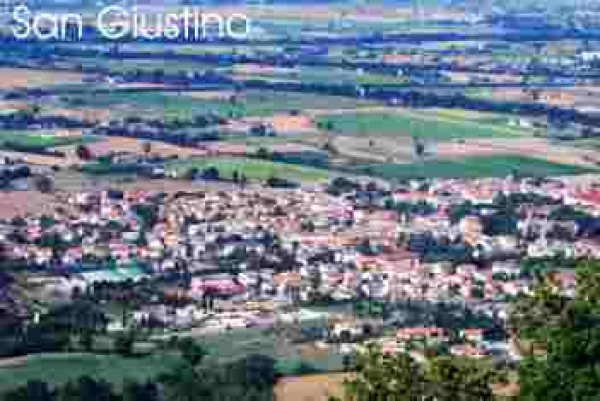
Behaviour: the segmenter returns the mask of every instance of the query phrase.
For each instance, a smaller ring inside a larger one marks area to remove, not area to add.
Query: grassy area
[[[597,138],[593,138],[579,139],[571,142],[567,142],[578,148],[586,149],[590,149],[600,151],[600,137],[595,137]]]
[[[122,60],[106,57],[98,57],[94,58],[84,57],[75,57],[70,60],[80,63],[84,68],[108,68],[111,73],[119,74],[130,73],[140,71],[148,73],[161,70],[168,74],[174,74],[182,72],[194,72],[211,70],[216,71],[227,71],[228,68],[216,65],[190,61],[159,59],[154,59],[150,58],[146,59],[141,58],[137,59],[122,59]],[[147,52],[152,50],[147,47],[136,47],[135,50]],[[157,51],[165,52],[164,48],[153,48]]]
[[[554,163],[538,159],[519,156],[492,156],[488,157],[469,157],[462,160],[448,161],[436,160],[410,164],[387,164],[365,165],[356,167],[356,172],[378,176],[388,179],[401,179],[422,177],[429,178],[465,178],[498,177],[506,176],[516,172],[522,175],[535,176],[551,176],[583,174],[592,171],[580,167]]]
[[[159,91],[134,92],[120,92],[97,94],[87,96],[77,95],[68,100],[67,107],[108,108],[127,114],[146,112],[157,118],[161,117],[165,119],[181,118],[188,119],[195,115],[213,113],[226,117],[267,116],[279,113],[285,113],[310,108],[336,109],[343,108],[352,108],[364,105],[372,105],[372,102],[332,96],[295,93],[284,93],[264,91],[249,91],[241,95],[234,102],[227,99],[208,99],[194,98],[192,94]]]
[[[167,171],[175,171],[179,174],[183,174],[191,168],[196,168],[200,170],[210,167],[215,167],[220,171],[220,178],[231,179],[235,170],[244,175],[251,180],[265,180],[271,177],[277,177],[306,182],[313,182],[327,180],[330,175],[327,170],[319,169],[297,165],[273,162],[264,160],[227,157],[205,157],[182,161],[178,161],[170,163],[166,166]]]
[[[249,79],[258,79],[291,81],[309,83],[319,83],[323,84],[332,82],[332,76],[335,76],[335,82],[342,84],[357,84],[361,85],[374,84],[403,84],[407,83],[407,78],[366,72],[362,73],[352,70],[338,68],[334,69],[323,67],[318,67],[304,66],[296,69],[275,69],[258,73],[245,73],[242,68],[236,75]]]
[[[311,370],[322,372],[333,371],[340,371],[343,367],[343,359],[342,355],[331,350],[310,353],[302,352],[301,346],[291,345],[282,341],[283,337],[279,336],[274,330],[261,328],[246,328],[211,334],[206,334],[198,339],[209,352],[208,359],[221,363],[232,362],[245,356],[260,354],[274,358],[276,362],[276,370],[282,375],[296,375],[301,371],[303,366],[310,366]],[[317,321],[302,322],[303,327],[325,327],[326,321]]]
[[[155,60],[151,59],[129,60],[123,60],[107,59],[98,64],[100,66],[108,67],[112,73],[129,73],[137,71],[148,72],[153,72],[157,70],[161,70],[168,74],[172,74],[179,73],[183,71],[188,72],[194,72],[211,70],[216,71],[224,71],[224,69],[214,65],[191,62],[183,62],[179,60]]]
[[[177,353],[170,353],[162,351],[150,355],[126,358],[118,355],[106,354],[69,353],[61,354],[42,354],[27,356],[24,362],[17,361],[13,364],[0,367],[0,394],[33,380],[41,380],[53,385],[60,385],[87,375],[97,380],[104,380],[118,387],[127,381],[142,381],[154,378],[173,369],[181,360]],[[324,372],[341,370],[343,366],[342,355],[326,353],[317,357],[304,357],[298,353],[297,347],[277,345],[276,335],[271,331],[260,329],[240,329],[229,332],[203,336],[199,341],[209,352],[207,362],[230,363],[246,356],[259,354],[273,357],[276,361],[275,368],[280,375],[297,375],[308,367],[313,371]]]
[[[318,118],[319,125],[335,132],[350,135],[383,135],[414,136],[439,140],[448,140],[464,138],[511,137],[517,137],[527,135],[533,135],[534,131],[509,126],[507,120],[501,119],[470,119],[459,113],[450,113],[442,111],[428,112],[404,111],[400,113],[363,113],[328,115]]]
[[[5,146],[13,145],[25,147],[48,148],[82,143],[87,142],[94,141],[94,138],[87,136],[57,136],[47,132],[40,133],[28,131],[0,131],[0,147]]]
[[[126,380],[133,380],[142,381],[156,376],[174,367],[178,362],[180,357],[174,354],[159,353],[147,356],[126,358],[116,355],[99,355],[80,353],[72,353],[68,354],[45,354],[29,356],[23,365],[0,368],[0,392],[6,391],[17,386],[25,384],[30,380],[43,380],[52,384],[61,384],[71,380],[75,380],[84,375],[88,375],[96,379],[102,379],[119,385]]]

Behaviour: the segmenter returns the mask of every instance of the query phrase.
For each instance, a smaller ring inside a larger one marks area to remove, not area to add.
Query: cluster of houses
[[[321,187],[289,190],[249,187],[223,190],[205,188],[188,192],[164,193],[111,191],[62,194],[62,203],[53,213],[40,216],[19,216],[0,222],[0,256],[4,264],[31,271],[30,279],[45,287],[43,292],[68,294],[89,289],[99,282],[133,282],[161,277],[176,272],[188,277],[186,287],[179,290],[189,299],[205,302],[207,297],[220,300],[211,312],[189,305],[173,313],[155,306],[143,306],[135,313],[138,320],[150,316],[176,326],[218,329],[270,325],[283,316],[294,321],[303,317],[278,314],[281,308],[318,302],[349,302],[367,299],[388,302],[412,300],[435,302],[452,300],[474,305],[500,304],[530,290],[533,278],[523,273],[520,263],[524,258],[564,257],[600,257],[598,222],[600,214],[600,190],[591,182],[560,180],[517,180],[511,178],[468,181],[446,180],[408,184],[398,188],[360,189],[334,197]],[[539,195],[536,205],[523,202],[519,208],[516,233],[497,235],[487,233],[483,222],[498,194]],[[444,240],[468,250],[467,260],[429,260],[412,241],[426,234],[436,241]],[[442,328],[404,327],[386,347],[402,347],[416,338],[443,340],[449,334]],[[450,352],[478,357],[484,353],[477,327],[463,332],[468,341]],[[574,272],[566,269],[557,272],[557,278],[567,291],[574,287]],[[482,206],[456,220],[451,209],[462,204]],[[430,204],[428,213],[414,213],[393,205]],[[579,215],[555,219],[551,215],[565,206]],[[548,234],[558,225],[568,232],[559,237]],[[539,199],[548,200],[549,204],[539,204]]]

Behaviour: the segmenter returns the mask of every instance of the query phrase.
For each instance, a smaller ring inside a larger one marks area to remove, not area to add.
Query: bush
[[[41,175],[35,178],[34,183],[35,186],[38,191],[42,193],[49,193],[53,191],[54,189],[54,183],[52,179],[50,177]]]
[[[216,181],[220,179],[220,173],[217,167],[212,166],[203,170],[202,177],[206,180],[214,180]]]
[[[123,356],[129,356],[133,354],[134,337],[132,333],[121,333],[114,339],[114,348],[115,352]]]
[[[271,177],[267,179],[266,183],[269,187],[276,188],[297,188],[298,184],[289,180],[277,177]]]

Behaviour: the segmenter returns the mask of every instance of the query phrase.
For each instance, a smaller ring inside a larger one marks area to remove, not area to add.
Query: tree
[[[156,223],[158,219],[159,215],[159,211],[157,206],[153,204],[144,204],[143,203],[132,205],[132,209],[138,218],[143,228],[153,227]]]
[[[249,131],[251,135],[260,136],[274,136],[273,127],[270,125],[262,123],[258,124],[256,124],[251,126]]]
[[[217,167],[212,166],[203,170],[202,177],[206,180],[212,180],[216,181],[220,179],[220,173]]]
[[[81,335],[86,332],[97,333],[105,330],[108,320],[106,314],[102,311],[98,305],[90,301],[82,300],[78,300],[67,304],[54,306],[45,314],[40,317],[39,326],[50,329],[56,333],[63,332],[69,335]]]
[[[343,357],[343,364],[344,370],[345,372],[349,372],[351,370],[352,366],[352,356],[349,354],[344,354]]]
[[[199,365],[207,354],[205,348],[198,344],[191,338],[184,338],[179,340],[177,346],[184,360],[186,360],[191,366],[195,366]]]
[[[538,342],[545,342],[550,331],[557,328],[566,323],[563,319],[562,311],[565,307],[565,299],[555,292],[552,289],[548,283],[540,283],[535,287],[532,296],[523,296],[512,305],[508,323],[509,329],[519,338],[526,339]]]
[[[245,388],[249,388],[253,387],[261,390],[265,389],[270,390],[276,378],[275,361],[271,358],[263,355],[252,354],[225,366],[230,383],[240,385]]]
[[[86,161],[90,160],[94,157],[90,149],[86,146],[82,144],[81,144],[77,146],[76,150],[76,154],[79,159]]]
[[[598,305],[598,287],[600,271],[600,262],[582,262],[577,268],[577,277],[575,297],[571,299],[562,293],[559,285],[550,279],[539,285],[529,301],[520,301],[511,313],[511,321],[519,336],[519,340],[525,339],[535,341],[540,344],[544,351],[542,356],[530,353],[519,367],[520,399],[524,401],[588,401],[600,399],[600,359],[600,309]],[[532,324],[539,324],[538,328],[532,328]]]
[[[426,391],[426,385],[423,372],[417,363],[407,354],[399,354],[392,356],[385,356],[377,347],[370,345],[365,352],[357,353],[355,365],[357,371],[355,376],[345,384],[346,398],[356,401],[381,400],[414,401],[421,401]]]
[[[186,171],[184,175],[184,179],[190,180],[194,180],[198,175],[199,171],[198,172],[198,168],[192,167]]]
[[[321,120],[317,122],[317,128],[321,129],[319,130],[331,131],[335,130],[335,127],[333,121],[329,120]]]
[[[415,154],[418,158],[422,158],[425,154],[425,145],[422,139],[418,137],[413,137],[413,145]]]
[[[79,340],[80,342],[81,347],[87,352],[88,352],[92,351],[94,342],[94,335],[92,331],[86,330],[81,335]]]
[[[597,310],[600,308],[600,262],[595,262],[583,261],[578,267],[576,272],[577,288],[577,295],[578,299],[589,303],[591,307]]]
[[[128,333],[121,333],[115,338],[114,343],[114,348],[117,353],[124,356],[129,356],[133,354],[134,337],[132,333],[126,332]]]
[[[40,381],[29,381],[24,387],[20,387],[8,392],[4,395],[3,399],[7,401],[50,401],[54,399],[54,398],[47,383]]]
[[[44,175],[41,175],[34,178],[34,185],[39,192],[44,193],[49,193],[53,191],[54,189],[54,184],[53,180],[49,177]]]
[[[369,345],[366,350],[357,354],[355,366],[356,373],[353,378],[346,382],[346,399],[354,401],[386,400],[413,401],[433,400],[438,401],[493,401],[491,386],[492,381],[499,376],[492,368],[485,363],[466,358],[444,357],[429,360],[426,368],[422,367],[407,354],[384,355],[375,345]]]
[[[294,182],[287,179],[274,176],[270,176],[265,182],[267,186],[274,188],[294,188],[298,187],[298,184]]]
[[[159,377],[159,381],[163,386],[166,399],[172,401],[200,401],[209,398],[203,398],[206,394],[198,390],[202,386],[202,382],[197,372],[190,365],[180,365],[171,372],[164,374]]]
[[[265,148],[264,147],[260,147],[256,152],[256,157],[260,159],[264,159],[266,160],[270,159],[271,156],[269,151]]]
[[[436,401],[492,401],[494,397],[491,389],[490,384],[497,375],[491,368],[491,367],[468,358],[448,357],[439,357],[431,361],[427,374],[428,381],[432,384],[429,389]]]
[[[148,141],[144,141],[142,144],[142,150],[145,155],[149,155],[151,153],[152,149],[152,143]]]
[[[131,382],[126,382],[123,387],[123,392],[122,397],[123,401],[160,401],[160,396],[158,386],[152,382],[141,383]]]
[[[60,401],[111,401],[115,399],[116,395],[113,391],[112,386],[108,383],[104,381],[98,381],[88,376],[83,376],[76,382],[69,382],[57,390],[57,399]]]

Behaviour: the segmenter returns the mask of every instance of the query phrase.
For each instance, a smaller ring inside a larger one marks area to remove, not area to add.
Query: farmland
[[[141,93],[106,93],[87,96],[72,96],[66,100],[65,107],[86,108],[114,108],[119,106],[121,114],[127,114],[132,115],[141,111],[152,112],[156,117],[160,116],[167,120],[178,118],[188,119],[197,114],[216,114],[224,117],[269,116],[278,113],[297,111],[306,108],[351,108],[370,105],[371,102],[336,97],[324,95],[315,95],[295,93],[283,93],[263,91],[248,91],[235,97],[221,98],[215,96],[207,98],[201,96],[201,92],[186,92],[176,93],[157,90],[158,91],[145,91]]]
[[[324,401],[330,399],[330,397],[339,397],[343,396],[343,383],[350,375],[343,373],[331,373],[327,374],[310,375],[284,378],[279,381],[275,388],[275,401]]]
[[[232,179],[235,171],[240,174],[244,174],[248,179],[259,180],[265,180],[272,177],[295,179],[305,182],[310,182],[323,181],[329,179],[329,173],[325,170],[296,165],[268,161],[255,159],[224,157],[204,157],[182,161],[178,161],[167,164],[167,170],[182,175],[190,169],[195,168],[199,170],[214,167],[218,169],[221,178]]]
[[[534,131],[509,126],[507,119],[482,118],[472,119],[453,111],[421,112],[409,110],[403,110],[399,112],[349,113],[343,113],[318,116],[317,123],[321,126],[333,132],[345,135],[417,137],[442,141],[465,138],[509,137],[518,137],[528,135],[533,135]]]
[[[469,178],[492,177],[502,177],[514,174],[529,176],[550,176],[573,175],[596,171],[575,166],[549,162],[544,160],[518,156],[476,156],[458,160],[434,160],[408,164],[381,164],[356,167],[355,171],[388,179],[405,179],[413,177],[434,178]]]
[[[0,393],[35,380],[43,380],[52,385],[58,385],[78,379],[82,376],[89,376],[99,380],[104,380],[118,387],[129,381],[142,381],[155,379],[162,373],[172,371],[182,360],[176,353],[162,352],[132,357],[124,357],[116,355],[79,353],[61,354],[42,354],[5,360],[4,365],[0,367]],[[304,368],[314,365],[312,358],[306,359],[298,357],[294,346],[287,349],[286,355],[277,355],[273,347],[277,339],[271,334],[266,334],[261,330],[247,329],[232,333],[203,337],[202,339],[209,352],[209,360],[220,363],[234,362],[242,356],[255,354],[272,355],[277,361],[275,368],[282,375],[297,374]],[[284,379],[275,391],[285,391],[297,378]],[[333,373],[331,377],[338,378],[343,376]],[[342,364],[337,361],[337,369]],[[313,377],[327,376],[324,374]],[[311,375],[306,378],[311,381]]]
[[[134,358],[126,358],[114,355],[74,354],[45,354],[27,357],[25,361],[9,368],[0,368],[0,392],[24,384],[30,380],[45,380],[55,385],[65,383],[70,380],[75,380],[84,375],[92,376],[98,379],[102,379],[119,385],[128,380],[144,380],[156,377],[160,373],[168,371],[174,367],[179,360],[179,356],[159,353],[147,356]]]
[[[63,136],[48,132],[16,131],[0,131],[0,147],[6,147],[11,148],[16,147],[45,149],[55,147],[95,141],[95,138],[86,136],[74,135]]]
[[[71,72],[47,71],[43,71],[30,69],[12,68],[6,68],[2,67],[0,70],[0,89],[30,88],[35,87],[42,87],[53,86],[59,84],[72,84],[81,83],[85,76],[82,74]]]
[[[403,84],[407,82],[406,78],[378,74],[359,72],[346,69],[338,69],[332,70],[325,67],[311,67],[305,66],[298,68],[268,68],[260,66],[244,65],[233,69],[234,77],[241,79],[256,79],[277,80],[310,83],[327,83],[331,82],[332,73],[336,78],[336,82],[350,84]]]

